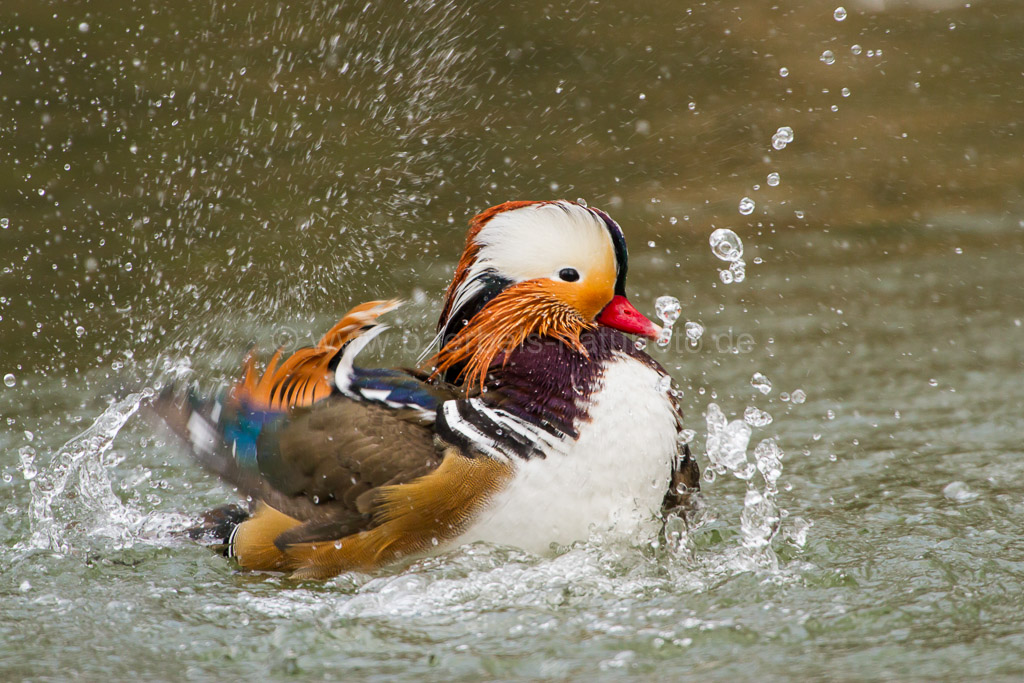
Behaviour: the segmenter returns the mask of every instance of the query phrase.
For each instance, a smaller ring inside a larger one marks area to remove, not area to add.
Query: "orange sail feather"
[[[401,305],[398,300],[367,302],[353,308],[321,338],[315,346],[301,348],[281,362],[282,350],[278,349],[268,363],[263,373],[258,375],[255,365],[255,355],[250,352],[243,364],[244,374],[234,391],[235,397],[263,410],[286,410],[293,407],[307,406],[329,395],[332,390],[333,373],[329,370],[330,362],[343,347],[375,326],[377,318]]]

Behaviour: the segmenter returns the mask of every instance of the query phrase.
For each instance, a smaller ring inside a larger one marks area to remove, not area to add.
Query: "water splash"
[[[28,547],[69,553],[71,545],[65,533],[66,527],[76,521],[74,517],[84,512],[92,517],[91,530],[95,533],[124,541],[141,525],[142,515],[124,506],[113,492],[106,468],[109,464],[107,458],[114,439],[130,417],[136,413],[143,401],[154,396],[154,389],[147,388],[113,403],[84,431],[70,440],[61,447],[45,471],[34,477],[30,483],[31,497],[29,516],[31,534]],[[66,502],[65,492],[76,474],[79,480],[75,490],[74,509],[68,510],[61,504]]]
[[[656,342],[658,346],[664,348],[670,343],[673,335],[673,327],[675,323],[681,315],[681,306],[679,302],[675,297],[669,296],[660,296],[655,303],[655,310],[658,317],[662,320],[663,324],[662,329]]]
[[[754,474],[754,469],[747,459],[746,450],[752,433],[751,427],[741,420],[734,420],[730,422],[717,404],[709,403],[705,414],[707,430],[706,453],[713,469],[720,475],[730,471],[741,479],[748,479]]]
[[[709,241],[713,254],[721,260],[729,262],[733,262],[741,260],[743,256],[743,245],[741,240],[735,232],[726,228],[720,228],[713,231],[709,237]]]
[[[756,389],[761,393],[765,395],[769,394],[772,390],[772,384],[769,378],[761,372],[755,372],[751,379],[751,386]]]
[[[720,279],[725,284],[736,282],[742,282],[745,278],[745,262],[743,258],[743,243],[736,233],[729,229],[722,228],[714,230],[708,240],[715,256],[724,261],[729,262],[729,267],[719,270]],[[749,212],[753,211],[752,201]]]
[[[747,407],[743,420],[729,420],[717,404],[711,402],[706,409],[707,434],[706,451],[711,464],[704,472],[705,481],[714,482],[717,476],[729,472],[746,482],[744,505],[740,515],[742,546],[745,553],[740,563],[745,569],[778,571],[778,560],[771,543],[779,534],[786,511],[779,508],[776,502],[779,480],[782,474],[784,453],[775,437],[764,438],[754,449],[754,463],[749,462],[747,451],[752,431],[752,421],[757,426],[765,426],[771,422],[770,414],[753,407]],[[810,525],[800,519],[787,538],[801,547],[806,540],[807,529]],[[759,472],[764,485],[760,488],[754,476]]]
[[[766,411],[761,410],[753,406],[748,406],[744,412],[744,421],[748,424],[754,427],[763,427],[769,425],[773,420],[772,415]]]
[[[783,150],[789,143],[793,142],[795,136],[792,128],[788,126],[781,126],[773,135],[771,141],[772,147],[776,150]]]

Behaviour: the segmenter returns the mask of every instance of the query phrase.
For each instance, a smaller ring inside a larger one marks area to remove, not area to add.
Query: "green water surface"
[[[10,1],[0,11],[0,472],[0,676],[7,680],[411,679],[1014,680],[1024,676],[1024,410],[1024,129],[1024,9],[1015,1],[848,3],[839,22],[835,2],[471,3],[222,2],[136,3]],[[771,424],[754,428],[751,446],[773,437],[786,455],[771,506],[782,519],[768,547],[757,549],[748,490],[768,493],[760,473],[747,482],[725,473],[704,484],[702,515],[677,541],[655,546],[598,538],[541,557],[480,544],[388,571],[311,584],[239,572],[224,559],[173,535],[204,508],[233,499],[136,410],[147,389],[184,376],[211,390],[234,377],[246,347],[307,344],[355,302],[398,295],[408,300],[383,343],[367,349],[366,362],[412,364],[426,345],[470,215],[502,200],[583,197],[622,223],[630,245],[629,297],[648,315],[658,295],[678,296],[684,319],[704,325],[700,344],[649,350],[676,378],[702,467],[709,404],[740,420],[749,406],[771,413]],[[724,285],[707,236],[721,226],[734,230],[745,243],[746,279]],[[776,150],[771,137],[786,125],[795,139]],[[771,379],[767,395],[750,385],[756,371]]]

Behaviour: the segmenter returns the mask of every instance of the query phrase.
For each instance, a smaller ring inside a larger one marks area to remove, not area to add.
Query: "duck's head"
[[[583,331],[605,325],[624,332],[656,338],[661,329],[641,314],[626,298],[627,249],[621,228],[604,212],[572,202],[563,200],[538,202],[508,202],[491,208],[471,220],[466,246],[449,287],[438,326],[440,350],[433,360],[438,372],[450,381],[483,382],[489,367],[498,354],[517,348],[532,334],[553,338],[586,353],[579,336]]]

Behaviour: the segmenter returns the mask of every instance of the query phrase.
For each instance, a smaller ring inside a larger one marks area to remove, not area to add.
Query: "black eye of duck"
[[[558,275],[561,280],[568,282],[574,282],[578,281],[580,277],[578,271],[572,268],[565,268],[559,271]]]

